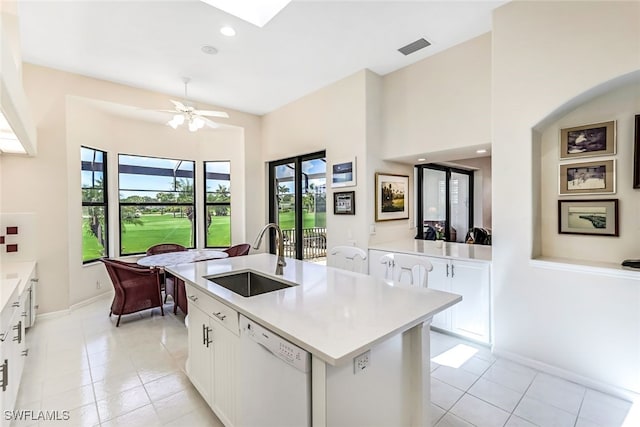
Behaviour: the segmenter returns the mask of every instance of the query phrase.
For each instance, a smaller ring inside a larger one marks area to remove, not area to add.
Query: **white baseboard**
[[[96,301],[103,299],[107,297],[113,297],[114,292],[111,290],[98,295],[70,306],[69,310],[72,311],[90,304]]]
[[[563,369],[501,349],[494,346],[491,352],[496,356],[513,361],[545,373],[556,376],[592,389],[626,400],[634,402],[640,402],[640,394],[630,390],[619,387],[606,383]]]
[[[114,292],[111,290],[88,299],[72,305],[67,309],[41,314],[37,314],[37,320],[44,321],[62,317],[67,315],[71,313],[72,311],[90,304],[98,300],[103,299],[109,297],[113,297]]]

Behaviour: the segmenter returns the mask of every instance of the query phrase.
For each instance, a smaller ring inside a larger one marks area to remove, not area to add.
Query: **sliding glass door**
[[[285,252],[285,256],[305,260],[319,261],[325,259],[326,255],[326,168],[325,151],[272,162],[269,165],[269,174],[270,188],[269,201],[270,221],[278,224],[283,231]],[[271,252],[275,252],[274,233],[271,233]]]

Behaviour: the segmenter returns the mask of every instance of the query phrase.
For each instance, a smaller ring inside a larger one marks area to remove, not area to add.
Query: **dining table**
[[[228,254],[224,251],[211,249],[192,249],[192,250],[172,252],[145,256],[137,260],[137,264],[140,265],[150,267],[164,267],[172,265],[202,261],[214,259],[228,258]]]

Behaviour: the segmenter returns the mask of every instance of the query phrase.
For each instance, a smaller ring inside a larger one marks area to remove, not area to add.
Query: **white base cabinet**
[[[238,313],[219,303],[191,286],[187,284],[186,291],[189,300],[188,329],[188,342],[189,354],[186,370],[191,381],[225,426],[232,426],[236,424],[236,389],[237,371],[236,363],[239,344]]]
[[[424,256],[433,264],[433,269],[428,275],[428,288],[458,294],[463,297],[461,302],[433,317],[431,326],[449,332],[484,343],[491,343],[491,325],[490,262],[476,260],[472,261],[449,257],[442,257]],[[385,255],[394,253],[385,251],[369,249],[369,267],[370,275],[385,279],[386,266],[379,261]]]
[[[15,273],[9,275],[17,277],[7,280],[0,280],[3,292],[12,292],[0,314],[1,323],[0,338],[0,402],[3,416],[1,426],[9,426],[11,421],[6,419],[5,413],[14,409],[25,362],[28,352],[25,335],[26,329],[32,325],[35,320],[35,288],[37,281],[35,263],[17,263]],[[9,264],[7,270],[12,270],[13,264]]]

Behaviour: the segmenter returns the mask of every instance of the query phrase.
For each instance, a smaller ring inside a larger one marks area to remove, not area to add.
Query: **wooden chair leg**
[[[116,325],[116,327],[119,327],[120,320],[122,315],[119,315],[118,318]]]

